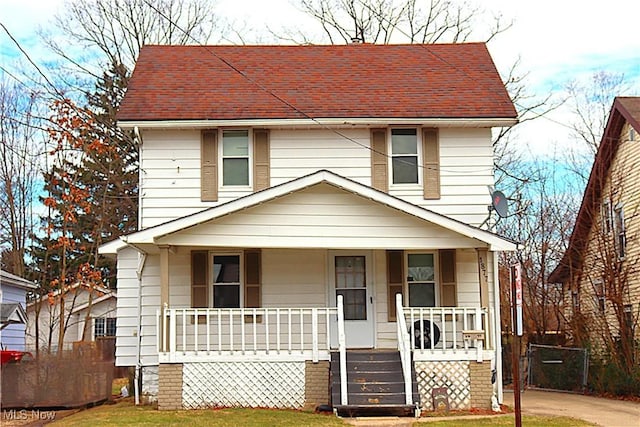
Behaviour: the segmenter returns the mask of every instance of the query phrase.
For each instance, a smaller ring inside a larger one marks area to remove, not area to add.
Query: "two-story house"
[[[157,398],[160,408],[231,406],[293,407],[328,404],[339,410],[401,407],[410,411],[434,409],[433,390],[448,397],[450,408],[489,407],[494,392],[501,398],[500,380],[492,384],[492,372],[501,373],[497,251],[515,250],[516,244],[479,227],[487,217],[490,198],[487,187],[494,183],[492,128],[513,125],[517,115],[484,43],[428,45],[256,46],[144,46],[117,117],[120,127],[135,131],[140,143],[140,231],[103,246],[102,253],[118,255],[117,366],[138,366],[144,394]],[[382,370],[387,378],[374,377]]]
[[[566,315],[574,327],[574,338],[578,344],[587,345],[599,356],[616,352],[627,353],[621,362],[629,365],[640,362],[636,343],[640,338],[638,323],[640,316],[640,270],[637,265],[640,254],[640,162],[640,97],[615,97],[594,162],[568,247],[556,269],[549,275],[549,283],[563,283],[566,305]]]

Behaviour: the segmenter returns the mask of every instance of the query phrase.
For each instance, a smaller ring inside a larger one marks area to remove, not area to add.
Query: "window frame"
[[[612,204],[609,200],[605,200],[601,205],[601,222],[602,230],[604,235],[608,235],[612,233],[613,229],[613,213]]]
[[[252,128],[220,128],[218,136],[219,141],[218,146],[218,180],[220,189],[235,189],[244,190],[253,188],[253,132]],[[235,159],[247,159],[248,177],[248,184],[224,184],[224,159]],[[247,146],[248,144],[247,156],[224,156],[224,138],[225,132],[232,132],[234,131],[247,131]]]
[[[410,285],[416,283],[431,283],[427,281],[409,281],[409,255],[433,255],[433,260],[434,276],[433,280],[434,292],[434,307],[439,307],[441,303],[440,276],[440,271],[438,251],[422,251],[418,250],[416,251],[406,251],[403,262],[404,262],[404,267],[405,277],[403,278],[405,290],[405,294],[407,299],[407,305],[412,307],[410,300]]]
[[[614,237],[614,244],[615,250],[619,260],[625,259],[626,253],[626,231],[624,213],[624,207],[620,202],[613,207],[612,230]]]
[[[208,256],[209,268],[208,286],[210,290],[209,295],[208,308],[219,308],[223,309],[234,308],[244,308],[244,255],[242,251],[210,251]],[[215,281],[214,260],[216,256],[237,256],[239,261],[239,283],[221,283],[216,285]],[[238,296],[239,294],[239,303],[238,307],[215,307],[215,286],[237,286],[239,287]]]
[[[389,159],[388,164],[388,174],[389,188],[406,188],[411,187],[420,188],[423,184],[423,177],[421,171],[423,165],[422,128],[418,126],[395,126],[389,128],[387,140],[388,141],[387,150]],[[408,155],[394,155],[393,148],[393,132],[396,130],[414,130],[416,134],[416,166],[417,182],[413,183],[394,183],[394,169],[393,162],[395,157],[408,157]]]
[[[97,317],[93,318],[93,335],[94,339],[102,337],[115,337],[117,332],[117,318],[113,317],[106,317]],[[102,333],[98,335],[97,331],[99,324],[101,325]],[[113,335],[108,334],[109,330],[111,329],[110,326],[112,326]]]

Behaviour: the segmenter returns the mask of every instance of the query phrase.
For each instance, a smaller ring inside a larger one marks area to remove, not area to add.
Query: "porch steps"
[[[331,395],[333,408],[342,416],[350,416],[415,415],[416,405],[406,405],[403,376],[400,355],[399,351],[361,350],[349,350],[347,354],[347,383],[348,405],[341,405],[340,366],[339,353],[331,352]],[[412,367],[413,402],[419,402],[416,378]]]

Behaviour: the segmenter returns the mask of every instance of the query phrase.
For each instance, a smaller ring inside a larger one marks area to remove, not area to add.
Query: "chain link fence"
[[[530,344],[528,350],[528,385],[538,388],[578,392],[582,392],[586,389],[587,383],[589,364],[589,358],[588,351],[583,348],[576,348]]]

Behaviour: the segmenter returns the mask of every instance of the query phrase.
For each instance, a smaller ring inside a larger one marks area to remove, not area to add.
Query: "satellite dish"
[[[504,194],[500,191],[494,191],[491,193],[492,201],[492,207],[502,219],[508,216],[508,208],[507,199]]]

